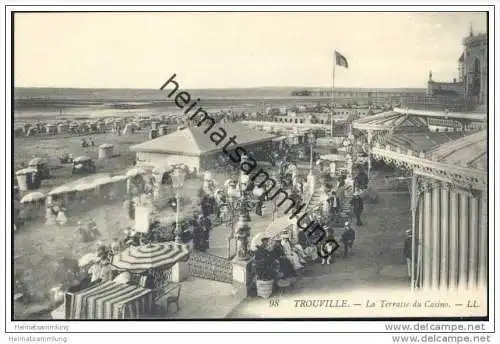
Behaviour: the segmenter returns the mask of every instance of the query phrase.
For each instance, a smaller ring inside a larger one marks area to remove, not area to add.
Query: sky
[[[430,69],[434,80],[450,81],[457,76],[458,68],[457,60],[463,50],[462,39],[469,34],[471,25],[474,32],[487,32],[487,14],[464,12],[418,13],[393,12],[385,13],[260,13],[16,13],[14,20],[14,82],[16,87],[138,88],[159,88],[174,72],[181,88],[286,87],[332,87],[333,52],[337,50],[346,57],[349,63],[349,69],[336,67],[334,87],[410,87],[425,88]]]

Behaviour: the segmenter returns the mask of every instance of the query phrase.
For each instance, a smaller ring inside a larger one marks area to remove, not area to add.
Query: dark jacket
[[[412,244],[412,237],[408,237],[405,239],[404,246],[404,257],[410,259],[412,258],[412,252],[411,248]]]
[[[362,189],[366,189],[368,185],[369,180],[367,174],[363,172],[360,172],[355,178],[355,185],[360,188]]]
[[[355,197],[353,197],[351,201],[351,204],[353,208],[353,212],[356,213],[362,213],[363,209],[363,201],[361,197],[357,196]]]
[[[352,228],[348,228],[350,229],[344,231],[341,236],[341,241],[344,243],[354,242],[355,238],[355,232]]]

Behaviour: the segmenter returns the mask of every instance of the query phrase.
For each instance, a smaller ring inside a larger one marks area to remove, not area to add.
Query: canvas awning
[[[427,128],[427,124],[424,120],[406,113],[401,113],[393,111],[389,111],[378,114],[357,119],[352,122],[353,129],[364,130],[388,130],[393,129],[399,127],[408,127]]]
[[[244,124],[231,122],[221,123],[217,123],[206,133],[207,127],[206,122],[211,123],[207,120],[201,127],[194,126],[179,130],[163,136],[130,147],[130,150],[136,152],[179,154],[191,156],[199,156],[210,153],[221,151],[224,147],[223,143],[228,141],[230,137],[235,136],[238,146],[246,146],[262,142],[269,142],[277,136],[254,130]],[[218,145],[211,140],[211,132],[221,133],[226,132],[226,139],[222,138],[222,143]]]
[[[482,131],[459,138],[441,145],[429,152],[429,155],[432,160],[441,162],[452,165],[487,171],[488,167],[487,158],[487,137],[486,130],[482,130]]]

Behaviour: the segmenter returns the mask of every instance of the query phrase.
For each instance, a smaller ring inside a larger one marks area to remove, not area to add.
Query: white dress
[[[57,215],[57,216],[56,220],[58,224],[62,226],[66,224],[67,222],[67,218],[64,212],[63,211],[59,211]]]
[[[300,261],[300,259],[297,253],[293,250],[291,245],[289,241],[287,240],[282,240],[281,243],[282,246],[285,254],[288,259],[293,265],[296,271],[297,270],[303,268],[303,266]]]

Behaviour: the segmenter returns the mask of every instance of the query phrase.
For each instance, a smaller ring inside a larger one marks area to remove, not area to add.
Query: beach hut
[[[55,135],[57,132],[57,126],[54,124],[48,124],[45,126],[46,134],[51,135]]]
[[[46,179],[50,177],[50,172],[49,163],[47,159],[38,157],[35,157],[29,161],[28,166],[37,170],[40,178],[42,179]]]
[[[24,191],[36,189],[40,187],[41,182],[37,168],[29,167],[28,168],[22,169],[16,172],[16,178],[19,186],[19,190]]]
[[[46,214],[44,214],[45,205],[44,207],[45,195],[40,192],[33,192],[24,196],[20,201],[20,217],[24,220],[32,220],[38,217],[42,217]]]
[[[114,156],[114,146],[111,144],[103,144],[99,146],[98,157],[101,161],[102,160],[108,159]]]
[[[125,135],[130,135],[134,134],[134,133],[137,129],[137,124],[133,123],[127,123],[124,129],[123,130],[122,134]]]
[[[21,127],[16,127],[14,130],[14,135],[15,137],[19,137],[22,136],[23,132],[24,134],[24,129]]]
[[[164,124],[160,125],[158,129],[159,133],[159,136],[162,136],[167,134],[168,132],[168,126]]]
[[[37,133],[38,133],[38,132],[37,128],[33,127],[29,127],[26,132],[26,136],[32,136]]]
[[[97,132],[102,133],[106,132],[106,126],[105,122],[101,121],[100,120],[97,124]]]
[[[158,128],[160,124],[160,122],[156,121],[152,121],[151,124],[151,129],[153,130],[158,129]]]
[[[69,129],[69,127],[67,123],[61,123],[57,125],[57,132],[61,134],[63,133],[67,133]]]
[[[158,137],[159,137],[159,133],[158,129],[152,129],[151,131],[150,129],[149,138],[150,140],[154,139]]]

